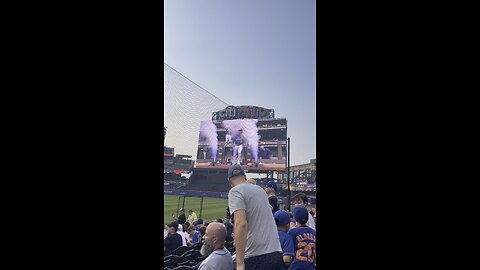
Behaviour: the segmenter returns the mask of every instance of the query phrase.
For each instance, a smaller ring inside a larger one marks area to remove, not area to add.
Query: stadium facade
[[[168,147],[164,145],[164,180],[167,180],[166,182],[164,181],[164,186],[166,187],[170,185],[169,181],[180,180],[186,180],[185,175],[189,175],[193,171],[194,165],[194,161],[190,158],[193,156],[180,154],[175,154],[175,149],[172,147]],[[165,138],[167,132],[165,127],[164,129],[164,142]]]

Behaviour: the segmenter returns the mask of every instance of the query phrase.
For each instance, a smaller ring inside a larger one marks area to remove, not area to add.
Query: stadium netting
[[[175,148],[175,153],[196,156],[198,143],[200,124],[201,121],[211,120],[212,112],[219,111],[229,105],[195,83],[164,62],[164,126],[168,128],[164,145]]]

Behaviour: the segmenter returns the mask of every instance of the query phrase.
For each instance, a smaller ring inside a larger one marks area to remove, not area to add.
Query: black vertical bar
[[[178,217],[179,208],[181,197],[179,194],[178,200],[177,211],[177,215],[176,216]]]
[[[184,207],[185,203],[185,194],[183,197],[183,202],[182,207],[184,210],[185,211]]]
[[[291,202],[290,179],[290,139],[288,136],[287,143],[287,195],[287,201],[288,205],[287,207],[288,211],[291,211]]]
[[[201,200],[201,204],[200,213],[200,217],[198,218],[202,218],[202,214],[203,204],[204,197],[202,195]]]

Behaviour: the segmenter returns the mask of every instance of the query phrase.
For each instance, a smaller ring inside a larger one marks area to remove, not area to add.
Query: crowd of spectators
[[[223,219],[219,218],[208,222],[201,219],[190,209],[188,219],[184,209],[180,209],[180,214],[176,220],[166,225],[164,235],[164,250],[168,253],[182,246],[188,247],[200,243],[201,247],[200,253],[207,257],[198,265],[198,269],[236,269],[240,270],[247,269],[277,270],[278,269],[305,270],[315,269],[316,245],[316,210],[307,211],[308,197],[304,194],[298,194],[293,197],[295,206],[291,212],[280,210],[276,197],[277,185],[273,182],[268,182],[264,189],[254,183],[256,181],[247,181],[245,174],[241,166],[235,165],[228,170],[228,180],[231,186],[228,198],[227,216]],[[234,255],[224,246],[229,243],[234,243]]]

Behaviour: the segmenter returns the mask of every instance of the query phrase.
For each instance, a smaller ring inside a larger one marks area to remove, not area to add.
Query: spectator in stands
[[[229,217],[226,217],[225,220],[224,224],[227,230],[227,234],[226,239],[227,242],[232,242],[234,240],[233,237],[233,225],[230,221]]]
[[[232,227],[233,229],[233,225],[231,221],[231,217],[230,216],[226,216],[224,220],[224,222],[223,222],[227,229],[227,231],[229,227]]]
[[[200,251],[202,255],[209,255],[205,260],[203,260],[198,269],[199,270],[215,269],[222,270],[233,270],[233,262],[232,257],[230,253],[225,247],[225,241],[226,231],[225,227],[222,223],[214,222],[208,225],[204,238],[204,243]]]
[[[180,208],[180,214],[178,218],[178,223],[180,224],[184,224],[186,222],[186,218],[185,211],[183,208]]]
[[[181,235],[177,233],[178,228],[178,224],[177,221],[173,221],[167,225],[168,227],[168,235],[165,239],[164,242],[164,246],[165,250],[170,252],[181,246],[182,246],[182,237]]]
[[[184,225],[180,224],[179,223],[177,233],[182,236],[182,244],[183,246],[187,246],[188,239],[188,235],[187,233],[183,231],[183,226]]]
[[[290,270],[315,270],[316,246],[316,231],[305,224],[308,222],[309,216],[308,210],[302,205],[296,207],[292,210],[295,219],[297,223],[296,227],[289,230],[288,234],[293,238],[294,242],[295,256],[290,266]]]
[[[283,260],[281,247],[274,218],[271,212],[267,196],[265,192],[260,186],[247,184],[244,170],[238,165],[234,165],[229,168],[227,177],[229,182],[232,187],[229,192],[228,198],[230,212],[235,215],[234,230],[235,234],[234,238],[236,253],[236,269],[240,270],[249,269],[276,270],[281,268]]]
[[[295,207],[300,206],[307,208],[308,204],[308,198],[306,194],[302,193],[299,193],[294,196]],[[315,225],[315,221],[313,217],[308,213],[308,209],[307,211],[308,217],[308,221],[306,224],[306,225],[314,230],[316,229]]]
[[[276,184],[274,181],[268,181],[265,187],[265,191],[268,197],[268,200],[270,205],[272,209],[272,214],[276,213],[279,209],[278,200],[275,194],[277,189],[277,185]]]
[[[229,221],[233,224],[234,224],[234,218],[233,214],[230,213],[230,210],[228,206],[227,205],[226,212],[226,216],[229,217]]]
[[[272,155],[272,153],[269,149],[264,147],[265,146],[260,146],[259,155],[258,155],[260,159],[270,159]]]
[[[198,231],[200,231],[202,237],[202,239],[205,234],[206,226],[203,221],[202,219],[198,219],[197,223],[198,225]]]
[[[294,250],[294,246],[292,237],[288,233],[290,226],[290,216],[287,212],[283,210],[278,210],[274,215],[277,226],[279,238],[283,253],[283,265],[282,270],[287,270],[292,260],[292,257],[295,256]]]
[[[191,224],[193,224],[198,219],[196,213],[191,209],[187,212],[189,212],[189,217],[188,215],[187,221]]]
[[[193,223],[194,228],[197,230],[201,229],[200,228],[199,220],[202,220],[200,219],[198,220],[197,221]]]
[[[186,233],[187,237],[187,246],[189,242],[191,242],[192,239],[191,238],[190,234],[188,232],[188,228],[191,226],[188,221],[183,225],[183,231]]]
[[[224,218],[224,223],[228,223],[226,222],[231,223],[231,217],[232,216],[228,215]]]
[[[228,160],[226,163],[226,165],[230,165],[229,166],[233,165],[232,161],[233,160],[229,159]]]
[[[195,228],[192,224],[189,228],[188,226],[188,234],[189,234],[191,239],[190,244],[194,244],[200,242],[201,240],[201,233],[195,229]]]
[[[168,228],[166,224],[164,227],[164,240],[168,235]]]

